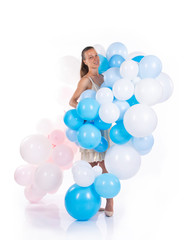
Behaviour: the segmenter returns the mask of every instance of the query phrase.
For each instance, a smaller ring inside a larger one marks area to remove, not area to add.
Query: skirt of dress
[[[81,161],[82,160],[89,162],[95,162],[102,161],[104,160],[106,151],[101,153],[100,152],[96,152],[96,151],[92,149],[88,149],[80,148],[81,157]],[[101,130],[101,133],[104,138],[105,136],[105,138],[108,142],[109,148],[111,144],[111,143],[109,135],[110,130],[109,129],[107,130]]]

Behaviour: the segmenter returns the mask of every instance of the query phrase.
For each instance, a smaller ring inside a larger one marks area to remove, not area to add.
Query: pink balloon
[[[30,186],[25,188],[25,189],[24,193],[27,200],[32,203],[36,203],[40,201],[46,194],[46,192],[40,190],[37,186],[33,185]]]
[[[45,164],[41,164],[36,170],[34,177],[34,181],[36,186],[38,186],[38,188],[45,192],[52,192],[56,190],[61,185],[63,177],[62,171],[59,166],[56,165],[52,163],[43,163]]]
[[[16,169],[16,170],[14,174],[14,178],[16,182],[20,185],[24,186],[28,186],[32,184],[34,174],[36,167],[32,165],[22,165],[20,166]]]
[[[64,143],[65,145],[69,146],[72,150],[75,155],[77,153],[79,148],[75,143],[70,141],[67,139],[66,140]]]
[[[53,131],[52,131],[48,137],[51,143],[56,146],[57,145],[59,145],[63,143],[66,137],[65,138],[65,133],[62,131],[58,129],[57,129]]]
[[[60,144],[62,145],[59,145],[54,148],[53,147],[52,155],[52,159],[54,163],[62,167],[64,167],[68,166],[73,162],[74,154],[71,148],[68,146],[64,144]]]

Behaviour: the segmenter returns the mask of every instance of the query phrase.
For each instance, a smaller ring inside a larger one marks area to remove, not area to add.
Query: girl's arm
[[[69,102],[69,105],[75,108],[76,108],[78,103],[77,101],[82,93],[83,92],[88,89],[90,81],[88,78],[84,77],[79,81],[79,82],[77,86],[77,88],[74,93]]]

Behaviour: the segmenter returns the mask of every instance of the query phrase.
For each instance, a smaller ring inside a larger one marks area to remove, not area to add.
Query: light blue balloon
[[[100,152],[105,152],[108,148],[108,142],[102,135],[101,140],[101,141],[99,145],[95,148],[94,149],[95,151]]]
[[[132,136],[127,132],[124,126],[122,121],[119,121],[118,123],[111,128],[110,133],[110,137],[113,142],[117,144],[123,144],[127,142],[131,139]]]
[[[118,67],[118,69],[125,60],[122,56],[118,55],[114,55],[110,58],[109,62],[109,66],[112,67]]]
[[[82,99],[78,104],[76,109],[78,114],[82,119],[87,120],[91,120],[95,119],[98,115],[99,110],[100,106],[100,105],[96,99],[90,98],[84,98],[86,99]]]
[[[116,100],[113,101],[113,103],[115,103],[119,109],[120,111],[120,115],[117,121],[123,120],[124,115],[125,113],[130,107],[129,103],[126,101],[121,101],[116,99]]]
[[[101,74],[109,69],[109,63],[107,59],[107,58],[100,54],[97,55],[99,55],[100,63],[98,70],[99,74]]]
[[[101,197],[106,198],[112,198],[114,197],[120,192],[121,186],[119,179],[114,175],[110,173],[105,173],[96,177],[94,183],[94,187],[96,191]]]
[[[103,130],[108,130],[110,128],[112,124],[111,123],[107,123],[101,120],[101,119],[98,115],[97,118],[94,119],[94,124],[98,129]]]
[[[72,142],[76,142],[77,140],[77,131],[73,130],[69,128],[67,129],[66,130],[66,135],[68,139]]]
[[[120,74],[120,69],[118,68],[111,68],[109,69],[105,72],[104,72],[103,76],[104,74],[104,81],[107,86],[112,88],[115,82],[120,79],[122,78]]]
[[[107,86],[105,82],[103,82],[100,87],[101,88],[106,87],[110,89],[111,91],[112,89],[112,88],[108,86]]]
[[[80,101],[85,98],[91,98],[95,99],[96,97],[96,91],[91,89],[87,89],[89,90],[85,90],[80,96]]]
[[[133,136],[132,141],[133,147],[141,154],[139,155],[144,155],[151,151],[152,148],[154,143],[154,139],[152,135],[148,135],[150,136],[142,137],[138,137],[140,138],[134,137]]]
[[[153,55],[149,55],[144,57],[143,58],[139,64],[139,77],[144,78],[155,78],[161,73],[162,69],[162,64],[159,58]]]
[[[64,116],[63,120],[67,127],[72,129],[73,130],[77,130],[83,125],[84,121],[78,114],[76,110],[77,109],[72,109],[68,111],[67,111]]]
[[[67,191],[65,197],[65,207],[68,213],[74,218],[80,221],[85,221],[89,219],[95,215],[98,211],[100,207],[101,203],[101,199],[99,195],[96,192],[93,183],[91,186],[87,187],[81,187],[76,184],[73,184]]]
[[[80,127],[77,133],[77,138],[79,143],[81,147],[88,149],[93,149],[99,145],[101,141],[101,134],[100,130],[95,127],[94,125],[90,124],[87,123]]]
[[[110,58],[114,55],[118,55],[122,56],[125,60],[128,54],[128,52],[126,47],[123,43],[119,42],[115,42],[111,44],[108,48],[106,54],[107,59],[110,60]]]

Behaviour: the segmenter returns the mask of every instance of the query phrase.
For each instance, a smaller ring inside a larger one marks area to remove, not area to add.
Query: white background
[[[187,1],[160,0],[104,1],[100,0],[92,1],[47,1],[37,0],[29,1],[23,0],[11,1],[7,0],[0,3],[0,79],[1,146],[1,199],[0,203],[1,239],[70,239],[127,239],[131,240],[188,239],[187,225],[188,219],[188,166],[188,119],[187,115],[188,111],[188,66],[188,45],[189,39],[187,35],[189,22]],[[89,45],[100,44],[106,48],[115,41],[123,42],[127,47],[129,52],[140,51],[158,56],[163,64],[163,71],[171,77],[174,83],[174,94],[167,102],[154,106],[158,119],[158,125],[154,133],[155,144],[151,153],[143,157],[141,169],[137,175],[130,180],[122,181],[122,189],[120,193],[115,199],[115,213],[113,218],[105,218],[103,214],[98,214],[87,222],[75,222],[66,212],[64,206],[64,196],[65,192],[73,182],[70,171],[65,172],[63,185],[57,193],[47,197],[38,205],[31,206],[24,197],[23,188],[15,183],[13,178],[15,169],[20,165],[24,163],[19,154],[19,146],[22,139],[28,135],[34,133],[37,122],[43,117],[55,120],[65,111],[56,99],[57,90],[62,84],[57,77],[57,63],[62,56],[70,55],[80,59],[80,53],[83,48]]]

